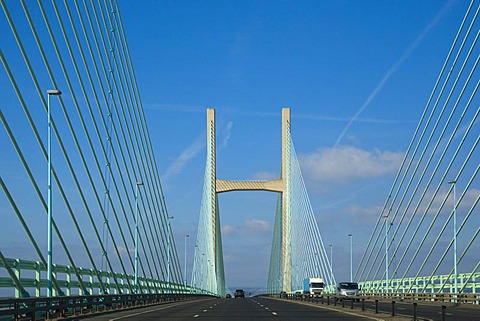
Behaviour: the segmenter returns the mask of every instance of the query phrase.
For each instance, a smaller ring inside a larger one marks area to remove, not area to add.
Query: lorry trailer
[[[304,279],[303,294],[306,295],[315,296],[319,296],[323,294],[324,287],[324,283],[323,278],[315,277],[312,277]]]

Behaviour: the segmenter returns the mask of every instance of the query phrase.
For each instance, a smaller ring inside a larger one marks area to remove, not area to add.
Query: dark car
[[[238,289],[236,290],[235,291],[235,295],[234,293],[235,298],[239,297],[244,298],[245,296],[243,289]]]
[[[226,294],[226,298],[231,298],[231,294]]]

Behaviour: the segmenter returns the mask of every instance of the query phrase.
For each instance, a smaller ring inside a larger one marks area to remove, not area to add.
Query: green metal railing
[[[59,288],[53,290],[53,296],[62,296],[104,294],[132,294],[130,283],[133,284],[134,279],[134,275],[99,270],[99,271],[89,268],[78,267],[76,272],[72,266],[53,264],[53,271],[54,278]],[[2,292],[2,296],[12,296],[16,298],[26,296],[25,291],[31,296],[39,297],[45,295],[47,286],[46,267],[42,262],[8,258],[4,261],[0,261],[0,271],[9,269],[14,273],[16,280],[9,276],[0,276],[0,289]],[[168,282],[151,278],[139,277],[139,293],[146,293],[211,294],[206,291],[181,284]],[[103,285],[98,281],[97,275],[100,275]],[[3,295],[5,288],[7,293],[11,289],[11,294]],[[80,275],[82,282],[77,279],[77,275]],[[120,290],[116,285],[115,281],[120,284]],[[83,290],[81,283],[85,286],[86,291]],[[107,293],[101,293],[104,288]],[[9,265],[5,266],[4,262],[5,262]]]
[[[454,288],[454,279],[453,275],[440,275],[436,276],[427,276],[396,279],[389,280],[388,286],[384,280],[366,281],[358,283],[362,293],[366,294],[373,293],[451,293],[455,293]],[[459,293],[476,293],[480,292],[480,273],[460,273],[457,280],[459,288]]]

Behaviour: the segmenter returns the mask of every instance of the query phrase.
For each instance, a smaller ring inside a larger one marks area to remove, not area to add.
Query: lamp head
[[[56,89],[49,89],[51,90],[47,90],[47,94],[49,95],[53,95],[58,96],[62,94],[62,92],[60,90]]]

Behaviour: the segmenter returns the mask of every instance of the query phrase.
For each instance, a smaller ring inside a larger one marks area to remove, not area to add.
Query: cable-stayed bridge
[[[0,1],[3,10],[0,25],[2,34],[0,86],[2,90],[1,122],[1,216],[0,233],[5,239],[16,240],[0,247],[0,296],[88,295],[98,293],[205,293],[224,295],[227,291],[223,259],[218,193],[244,190],[260,190],[278,193],[275,217],[267,292],[296,291],[302,287],[303,278],[311,276],[324,277],[327,291],[334,291],[335,276],[310,203],[293,145],[289,109],[282,109],[282,133],[281,170],[277,179],[269,181],[233,181],[216,178],[215,147],[215,120],[213,108],[207,111],[207,154],[203,193],[191,284],[185,284],[170,224],[171,218],[165,200],[118,5],[115,1],[54,2]],[[479,267],[479,228],[478,201],[480,190],[478,177],[479,155],[477,148],[480,130],[478,115],[480,103],[477,93],[480,78],[477,66],[480,51],[477,44],[479,3],[472,1],[446,59],[390,191],[360,262],[355,263],[354,279],[360,283],[364,292],[415,292],[478,293]]]
[[[29,1],[1,1],[2,46],[0,56],[2,67],[1,83],[3,99],[1,108],[2,174],[1,178],[2,234],[5,239],[14,239],[18,242],[1,247],[2,287],[15,290],[15,295],[45,295],[50,287],[53,295],[72,294],[154,292],[169,292],[184,284],[154,154],[117,3],[112,1],[34,3]],[[45,243],[47,216],[52,217],[51,232],[53,246],[46,251],[40,244]],[[52,269],[53,279],[45,278],[47,267]],[[10,291],[1,296],[13,296]],[[47,171],[49,178],[47,191]]]
[[[215,113],[214,109],[207,110],[207,159],[204,180],[204,186],[195,253],[192,286],[204,289],[223,296],[227,291],[223,261],[219,204],[217,194],[234,191],[270,191],[278,194],[267,288],[268,293],[291,292],[302,288],[304,276],[324,277],[327,285],[332,285],[336,283],[308,196],[302,176],[290,133],[290,109],[285,107],[282,111],[282,143],[281,174],[278,179],[263,181],[237,181],[217,179],[216,174],[216,138]]]

